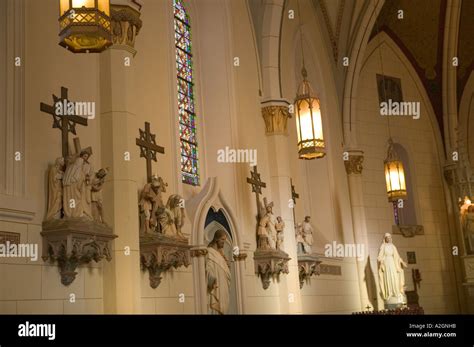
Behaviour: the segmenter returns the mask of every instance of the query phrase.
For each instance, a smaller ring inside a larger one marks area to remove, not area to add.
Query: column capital
[[[136,38],[142,26],[142,21],[140,18],[140,11],[135,6],[120,4],[111,4],[110,9],[113,46],[109,47],[112,49],[119,49],[127,51],[131,53],[135,56],[137,52],[134,47]]]
[[[287,126],[288,118],[291,118],[291,115],[289,111],[289,103],[285,100],[279,100],[273,101],[261,102],[262,110],[262,115],[264,119],[265,123],[266,133],[268,135],[280,134],[285,135],[287,134]]]
[[[360,150],[346,150],[344,153],[344,162],[346,170],[347,175],[354,174],[361,174],[363,169],[362,165],[364,160],[364,152]]]

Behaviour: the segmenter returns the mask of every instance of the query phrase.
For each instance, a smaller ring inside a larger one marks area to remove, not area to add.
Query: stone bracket
[[[299,275],[300,289],[302,288],[305,282],[309,284],[310,277],[313,275],[321,275],[321,269],[320,265],[322,262],[317,256],[313,255],[298,255],[298,269]]]
[[[424,235],[424,227],[421,225],[393,225],[392,228],[392,233],[395,234],[400,234],[404,236],[405,237],[413,237],[416,235]]]
[[[41,234],[43,238],[43,261],[58,262],[62,285],[68,286],[73,282],[77,275],[76,268],[81,265],[88,264],[93,260],[98,262],[105,258],[108,262],[112,259],[111,242],[118,236],[113,234],[112,229],[106,225],[82,218],[75,218],[71,219],[54,220],[43,222],[43,230]]]
[[[140,260],[143,271],[148,269],[150,285],[154,290],[158,287],[162,279],[162,274],[174,268],[176,269],[182,266],[187,267],[190,265],[190,251],[191,247],[188,242],[171,238],[160,234],[154,235],[146,235],[140,236]]]
[[[287,253],[280,250],[275,250],[257,250],[254,254],[255,273],[261,278],[262,284],[264,289],[268,289],[271,279],[275,279],[279,280],[280,273],[289,274],[288,263],[290,259]]]

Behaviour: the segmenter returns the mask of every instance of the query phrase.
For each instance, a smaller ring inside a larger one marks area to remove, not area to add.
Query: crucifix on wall
[[[292,210],[293,214],[293,219],[295,226],[296,224],[295,209],[296,201],[299,197],[299,194],[296,192],[295,187],[292,182],[292,179],[290,179],[291,191],[292,200],[293,206]]]
[[[145,121],[145,130],[139,129],[140,137],[136,139],[136,145],[140,147],[140,157],[145,158],[146,162],[147,177],[147,181],[149,184],[152,180],[152,169],[151,160],[157,162],[157,158],[156,154],[158,153],[165,154],[165,148],[157,145],[156,140],[156,135],[151,133],[150,128],[150,123]]]
[[[68,96],[68,89],[64,87],[61,87],[61,97],[57,97],[57,96],[53,94],[53,105],[48,105],[40,102],[40,111],[53,115],[53,128],[57,128],[61,130],[62,134],[62,154],[63,158],[67,158],[69,155],[69,149],[68,136],[70,132],[76,135],[76,130],[75,125],[77,124],[87,126],[88,122],[87,118],[82,117],[72,114],[68,111],[64,111],[63,114],[58,114],[56,105],[59,103],[64,104],[69,103]]]

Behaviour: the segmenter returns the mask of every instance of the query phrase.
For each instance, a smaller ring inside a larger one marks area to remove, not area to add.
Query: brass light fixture
[[[407,195],[405,175],[404,167],[402,161],[400,161],[396,152],[393,146],[393,142],[390,137],[388,141],[388,146],[387,157],[384,161],[385,176],[386,182],[387,193],[389,202],[396,202],[400,199],[406,199]]]
[[[97,53],[103,51],[112,44],[110,12],[110,5],[109,0],[60,0],[60,15],[59,19],[60,29],[60,45],[70,50],[74,53]]]
[[[295,100],[296,122],[298,141],[298,153],[300,159],[310,159],[322,158],[326,155],[321,112],[320,107],[320,100],[314,94],[310,84],[307,78],[307,72],[305,66],[302,31],[301,20],[301,12],[298,0],[298,14],[300,22],[300,27],[302,59],[303,66],[302,71],[303,80],[298,89]]]
[[[323,133],[322,120],[320,106],[320,101],[317,97],[313,96],[313,92],[310,84],[307,80],[307,73],[305,67],[303,67],[302,72],[303,80],[299,87],[295,101],[296,118],[296,122],[298,141],[298,151],[300,159],[309,159],[321,158],[326,155],[325,148],[325,143]]]

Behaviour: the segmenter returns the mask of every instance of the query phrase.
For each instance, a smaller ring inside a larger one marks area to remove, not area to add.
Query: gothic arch
[[[406,69],[422,99],[422,103],[424,104],[427,110],[427,114],[429,121],[435,140],[439,163],[443,165],[445,160],[444,155],[444,150],[442,136],[436,118],[434,110],[423,84],[411,63],[396,43],[385,32],[381,32],[369,42],[365,51],[365,55],[360,67],[359,74],[362,70],[370,58],[382,45],[386,45],[400,61]],[[352,122],[356,123],[356,117],[352,117]],[[355,134],[351,135],[357,140]],[[354,114],[357,115],[356,111]]]
[[[343,132],[344,146],[348,149],[357,149],[358,144],[356,136],[355,123],[353,119],[357,111],[356,105],[357,95],[357,89],[360,73],[362,68],[369,37],[377,17],[384,4],[385,0],[379,0],[373,7],[371,3],[368,4],[369,7],[362,18],[361,24],[358,28],[354,43],[350,52],[348,69],[346,74],[343,98]]]
[[[190,242],[194,246],[193,250],[198,251],[207,248],[206,237],[206,219],[209,211],[222,212],[228,224],[228,231],[232,237],[232,246],[243,250],[243,237],[232,209],[227,203],[220,189],[217,177],[210,177],[207,181],[201,192],[186,202],[186,209],[187,215],[191,223],[191,238]],[[205,278],[205,258],[202,256],[197,256],[192,259],[195,296],[195,305],[196,313],[207,313],[207,300]],[[239,261],[235,261],[235,281],[237,305],[237,313],[245,313],[244,297],[245,299],[243,282],[244,276],[244,265]]]

